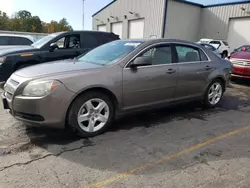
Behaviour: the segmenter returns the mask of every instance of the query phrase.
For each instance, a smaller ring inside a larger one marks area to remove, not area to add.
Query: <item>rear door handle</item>
[[[176,72],[176,70],[172,69],[167,69],[169,70],[165,73],[171,74]]]

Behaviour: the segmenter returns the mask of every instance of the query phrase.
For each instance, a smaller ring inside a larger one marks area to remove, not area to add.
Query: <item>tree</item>
[[[21,10],[14,14],[13,18],[9,18],[6,13],[0,11],[0,30],[22,31],[25,32],[34,32],[41,33],[41,32],[45,33],[58,32],[63,31],[72,30],[72,28],[67,21],[65,17],[58,22],[52,20],[50,23],[42,22],[38,16],[33,16],[30,12],[25,10]]]
[[[9,29],[8,26],[8,22],[9,18],[5,12],[0,11],[0,30],[8,30]]]

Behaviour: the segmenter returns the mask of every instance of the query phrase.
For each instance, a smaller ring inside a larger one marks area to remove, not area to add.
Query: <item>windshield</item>
[[[136,48],[143,42],[141,41],[122,41],[118,40],[103,45],[94,49],[78,59],[81,61],[83,61],[95,64],[104,65],[108,65],[112,64],[116,62],[131,52]]]
[[[41,48],[41,47],[52,39],[56,37],[57,35],[58,37],[58,33],[53,33],[55,34],[51,34],[44,37],[38,40],[31,45],[32,46],[36,48]]]

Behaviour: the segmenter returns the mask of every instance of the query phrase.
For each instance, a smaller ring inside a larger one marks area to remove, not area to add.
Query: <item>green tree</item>
[[[7,30],[9,29],[8,25],[9,26],[8,24],[9,18],[5,12],[0,11],[0,30]]]
[[[16,13],[15,14],[12,18],[9,18],[6,13],[0,11],[0,30],[22,31],[25,32],[35,32],[39,33],[43,32],[45,33],[54,32],[58,32],[63,31],[72,30],[72,28],[69,24],[65,17],[58,22],[53,20],[50,23],[42,22],[38,16],[33,16],[30,12],[25,10],[21,10]]]

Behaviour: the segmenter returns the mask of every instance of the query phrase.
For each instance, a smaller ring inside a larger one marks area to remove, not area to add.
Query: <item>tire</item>
[[[218,105],[220,102],[223,96],[224,92],[224,85],[221,80],[217,79],[215,80],[209,84],[209,85],[205,93],[204,98],[204,106],[207,108],[212,108]],[[218,90],[215,90],[215,86],[218,86]],[[214,94],[211,93],[214,92]]]
[[[115,115],[115,109],[113,104],[110,98],[106,95],[102,93],[98,92],[88,92],[86,93],[81,95],[74,100],[69,110],[66,121],[67,122],[67,126],[80,136],[86,138],[95,136],[105,132],[113,120]],[[79,119],[81,115],[82,119]],[[100,106],[99,108],[98,110],[98,106]],[[91,106],[92,103],[92,108]]]
[[[224,59],[228,56],[228,52],[226,51],[225,50],[222,54],[222,58]]]

